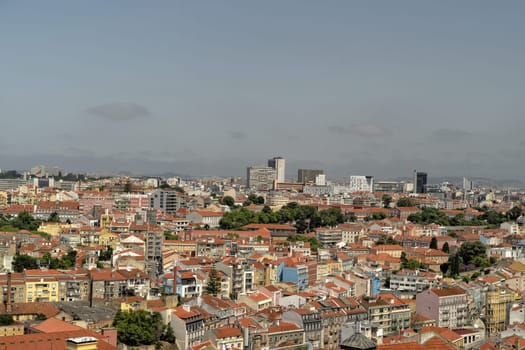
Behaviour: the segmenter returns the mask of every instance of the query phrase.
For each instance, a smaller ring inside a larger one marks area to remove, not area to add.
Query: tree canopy
[[[14,322],[12,315],[8,314],[0,314],[0,326],[7,326],[13,324]]]
[[[407,219],[415,224],[426,225],[433,223],[444,226],[487,226],[491,227],[498,226],[507,220],[506,216],[492,210],[486,210],[479,216],[470,220],[466,219],[463,213],[458,214],[454,217],[450,217],[437,209],[428,207],[423,207],[419,213],[409,215]],[[516,215],[516,211],[514,215]]]
[[[77,251],[73,250],[69,250],[61,259],[53,258],[49,252],[44,253],[40,261],[40,266],[44,266],[53,269],[63,269],[65,270],[73,268],[76,266],[76,261]]]
[[[157,344],[162,340],[168,340],[165,338],[170,337],[173,342],[174,340],[173,332],[169,332],[167,328],[171,328],[163,326],[161,314],[157,312],[150,313],[150,312],[144,310],[137,311],[118,311],[113,322],[113,326],[117,328],[118,341],[129,346],[136,346]]]
[[[219,274],[214,265],[213,264],[208,277],[208,281],[206,286],[205,293],[211,295],[216,296],[220,293],[221,289],[221,279]]]
[[[335,226],[348,220],[339,208],[334,207],[323,210],[319,210],[313,206],[306,206],[300,205],[292,201],[277,211],[273,211],[270,207],[265,206],[261,212],[256,212],[243,208],[237,208],[226,213],[224,215],[220,222],[221,229],[239,229],[244,226],[249,224],[256,223],[266,224],[270,223],[285,224],[285,223],[294,225],[300,233],[312,231],[315,227],[330,226]]]
[[[29,213],[25,211],[21,213],[14,217],[5,216],[0,213],[0,231],[16,231],[21,230],[36,231],[41,224],[41,220],[35,218]]]
[[[412,207],[416,205],[412,199],[408,197],[404,197],[404,198],[399,199],[396,205],[398,206],[396,207]]]
[[[465,265],[474,264],[478,266],[486,264],[485,259],[488,263],[488,260],[486,254],[486,246],[478,241],[469,242],[471,241],[462,244],[458,250],[458,253],[457,253],[462,260]]]
[[[28,255],[24,254],[20,255],[15,255],[12,265],[14,271],[17,272],[22,272],[26,269],[37,269],[38,267],[38,263],[37,259]]]
[[[61,222],[59,215],[57,212],[52,212],[47,220],[47,222],[52,222],[57,223]]]
[[[229,196],[225,196],[221,199],[220,203],[224,205],[226,205],[230,207],[233,207],[235,203],[235,199],[233,197]]]
[[[316,251],[321,247],[321,243],[319,241],[316,237],[308,237],[304,235],[300,234],[296,234],[298,235],[289,236],[288,241],[293,242],[301,241],[310,243],[310,249],[315,252]]]

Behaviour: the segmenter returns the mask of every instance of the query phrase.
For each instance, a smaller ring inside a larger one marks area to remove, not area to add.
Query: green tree
[[[37,259],[28,255],[22,254],[24,255],[17,255],[14,257],[12,265],[15,272],[22,272],[26,269],[36,269],[38,268],[38,264]]]
[[[14,322],[12,315],[8,314],[0,314],[0,326],[5,326],[12,325]]]
[[[448,264],[450,272],[450,275],[454,277],[459,275],[460,271],[460,267],[462,260],[458,253],[454,254],[449,258],[449,262]]]
[[[41,223],[41,220],[35,219],[32,215],[27,212],[21,212],[23,213],[19,213],[16,217],[9,221],[12,226],[22,230],[26,230],[33,231],[37,230]]]
[[[205,293],[211,295],[216,296],[220,293],[221,289],[221,279],[219,274],[217,270],[216,269],[215,264],[213,264],[208,277],[208,281],[206,286]]]
[[[69,250],[62,258],[59,262],[58,264],[58,268],[63,269],[70,269],[75,267],[76,265],[76,261],[77,251],[73,250]]]
[[[233,207],[235,205],[235,201],[233,197],[229,196],[224,196],[221,200],[221,204],[226,205],[230,207]]]
[[[434,249],[438,249],[438,244],[437,239],[436,237],[432,237],[432,238],[430,242],[429,248]]]
[[[137,311],[118,311],[114,318],[113,325],[117,329],[118,341],[129,346],[134,346],[151,345],[156,344],[160,341],[164,331],[164,327],[161,315],[157,312],[152,313],[142,310]]]
[[[396,205],[398,206],[396,207],[411,207],[415,206],[415,204],[412,199],[408,197],[404,197],[404,198],[399,199]]]
[[[302,234],[295,234],[297,235],[289,236],[287,240],[291,242],[295,242],[299,241],[306,242],[310,243],[310,249],[315,252],[321,247],[321,243],[319,241],[316,237],[308,237]]]
[[[172,188],[174,189],[174,190],[179,193],[184,194],[185,194],[185,192],[183,188],[179,186],[176,186]]]
[[[130,181],[127,181],[124,185],[123,191],[127,193],[131,192],[132,190],[132,185]]]
[[[523,215],[523,210],[519,207],[515,206],[509,210],[506,214],[506,216],[509,220],[514,221]]]
[[[178,240],[179,238],[179,236],[175,234],[170,230],[165,230],[164,233],[164,239],[167,240]]]
[[[111,260],[113,252],[113,248],[111,246],[107,246],[106,250],[100,252],[99,255],[98,259],[101,261],[107,261]]]
[[[486,258],[486,246],[481,243],[482,242],[476,241],[472,242],[466,242],[462,244],[458,250],[458,254],[461,258],[464,264],[467,265],[473,263],[475,264],[475,257]]]
[[[442,247],[442,251],[445,253],[450,253],[449,245],[448,242],[445,242]]]
[[[388,194],[383,194],[382,199],[382,203],[384,208],[389,208],[390,204],[393,200],[392,196]]]
[[[56,211],[54,212],[52,212],[47,220],[47,222],[50,222],[57,223],[61,222],[59,215]]]
[[[406,255],[407,254],[403,251],[401,254],[400,261],[402,267],[405,267],[407,265],[408,261]]]
[[[173,330],[171,326],[168,324],[165,328],[165,330],[161,337],[161,340],[167,342],[171,344],[174,344],[176,340],[176,338]]]
[[[416,270],[422,268],[424,268],[424,264],[423,264],[418,261],[414,259],[409,259],[405,267],[406,268],[412,270]]]
[[[377,245],[394,244],[398,244],[400,243],[391,236],[386,235],[382,235],[376,243]]]
[[[43,266],[48,266],[50,264],[52,257],[50,253],[49,252],[45,252],[42,256],[40,260],[40,265]]]

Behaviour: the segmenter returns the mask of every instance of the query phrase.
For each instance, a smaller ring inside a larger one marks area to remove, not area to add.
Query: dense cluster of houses
[[[231,208],[218,199],[227,195],[249,210],[261,211],[265,205],[246,204],[247,194],[231,189],[222,189],[219,196],[211,195],[210,184],[180,184],[186,191],[157,188],[147,181],[128,182],[128,192],[123,191],[122,179],[106,179],[87,188],[68,191],[24,185],[8,193],[0,211],[8,219],[26,212],[43,221],[37,231],[0,232],[1,312],[14,316],[15,324],[0,327],[0,348],[22,348],[22,343],[53,338],[59,348],[70,339],[89,338],[95,349],[114,349],[117,345],[115,329],[111,328],[113,317],[118,310],[146,310],[160,313],[164,323],[173,329],[179,349],[363,349],[505,349],[525,347],[525,304],[522,299],[525,282],[525,238],[520,218],[491,229],[479,226],[444,227],[438,224],[418,225],[407,220],[408,216],[419,212],[422,206],[431,206],[452,217],[461,214],[468,219],[482,214],[461,200],[445,201],[424,195],[413,198],[415,207],[382,206],[381,199],[385,193],[357,193],[342,199],[288,192],[279,197],[279,203],[266,203],[275,211],[284,203],[283,198],[320,209],[335,207],[354,220],[330,227],[319,227],[296,240],[297,230],[293,224],[249,224],[236,231],[219,229],[221,219]],[[441,269],[464,242],[482,242],[493,264],[489,268],[467,271],[454,280]],[[498,198],[494,193],[488,202],[492,210],[504,212],[520,203],[521,198]],[[74,267],[70,269],[50,267],[48,258],[61,259],[72,250],[76,251]],[[14,271],[13,262],[21,255],[26,255],[38,262],[38,267]],[[215,279],[219,288],[210,293],[210,279]],[[407,266],[406,261],[417,261],[417,268]],[[312,247],[311,238],[319,242],[320,247]],[[383,220],[372,219],[381,212]],[[391,194],[396,200],[403,195]]]

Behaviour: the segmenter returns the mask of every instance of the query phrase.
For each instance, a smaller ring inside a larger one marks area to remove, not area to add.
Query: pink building
[[[458,287],[452,288],[431,288],[418,294],[416,298],[416,313],[420,315],[436,321],[436,326],[447,328],[460,328],[467,325],[467,295],[466,291]]]

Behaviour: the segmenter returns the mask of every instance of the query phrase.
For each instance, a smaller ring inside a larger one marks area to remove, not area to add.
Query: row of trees
[[[463,243],[456,253],[450,256],[448,263],[442,265],[440,270],[444,273],[448,273],[450,276],[457,277],[462,272],[479,268],[485,268],[489,267],[495,263],[495,258],[488,259],[486,253],[486,246],[478,241],[474,242],[467,242]]]
[[[254,204],[257,205],[261,205],[265,203],[265,201],[264,197],[255,195],[256,194],[251,194],[247,197],[249,198],[243,204],[243,206],[246,206]],[[230,207],[230,208],[234,208],[235,206],[235,200],[233,197],[229,196],[223,196],[219,201],[220,204],[226,205]]]
[[[70,250],[60,259],[51,257],[51,254],[48,252],[44,253],[40,260],[34,257],[24,254],[19,254],[15,255],[12,265],[15,272],[22,272],[26,269],[36,269],[42,266],[45,266],[52,269],[69,269],[74,268],[76,264],[76,260],[77,252],[74,250]]]
[[[319,211],[316,207],[300,205],[292,201],[275,212],[270,207],[266,206],[260,212],[256,212],[243,208],[237,208],[225,214],[220,222],[221,229],[239,229],[244,226],[249,224],[256,223],[269,224],[267,223],[284,224],[291,224],[295,226],[299,233],[309,232],[317,227],[328,226],[335,226],[348,220],[356,219],[352,217],[347,217],[341,212],[340,208],[331,208]]]
[[[39,227],[42,221],[33,217],[34,216],[27,212],[23,212],[13,217],[0,214],[0,231],[7,231],[12,232],[21,230],[36,231]]]
[[[419,213],[411,214],[408,218],[408,220],[416,224],[427,225],[433,223],[444,226],[486,226],[493,227],[498,226],[502,223],[508,221],[513,221],[522,215],[522,210],[516,206],[510,210],[504,215],[493,210],[489,210],[484,208],[479,209],[484,213],[478,217],[471,220],[467,220],[464,214],[459,214],[451,218],[442,212],[434,208],[424,207]]]

